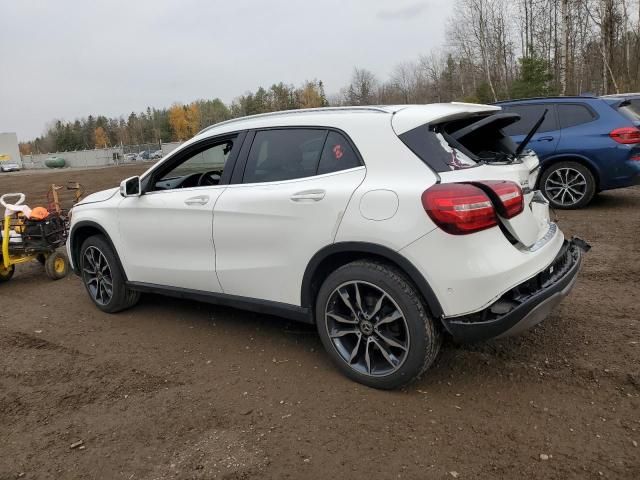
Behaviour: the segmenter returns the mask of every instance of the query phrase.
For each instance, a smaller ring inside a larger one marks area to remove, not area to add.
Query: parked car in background
[[[137,154],[133,153],[128,153],[124,155],[124,161],[127,162],[135,162],[137,159]]]
[[[0,171],[5,172],[19,171],[21,169],[19,164],[15,162],[0,162]]]
[[[607,103],[623,115],[630,119],[635,125],[640,127],[640,93],[629,93],[625,94],[607,95],[602,97]]]
[[[542,321],[575,284],[586,244],[578,239],[567,240],[549,216],[548,201],[534,189],[539,161],[533,152],[522,153],[500,129],[520,119],[493,106],[469,104],[437,104],[419,106],[349,107],[278,112],[231,120],[206,129],[159,161],[141,176],[128,178],[117,188],[90,195],[74,207],[67,249],[74,269],[97,308],[109,314],[134,306],[142,292],[153,292],[233,306],[314,324],[330,357],[344,374],[359,382],[378,388],[397,388],[420,376],[435,360],[445,331],[461,343],[517,334]]]
[[[586,206],[597,192],[634,185],[640,181],[640,130],[629,116],[611,106],[611,102],[599,97],[580,97],[556,97],[513,100],[496,103],[505,111],[519,114],[522,120],[505,127],[504,131],[517,143],[523,140],[526,134],[546,110],[546,117],[528,147],[535,151],[542,164],[537,186],[555,208],[578,208]]]
[[[163,152],[160,148],[160,150],[157,150],[151,153],[150,157],[152,158],[150,159],[159,159],[163,157]]]
[[[143,161],[151,159],[150,158],[150,153],[148,150],[144,150],[146,151],[139,152],[137,156],[137,160],[139,161]]]

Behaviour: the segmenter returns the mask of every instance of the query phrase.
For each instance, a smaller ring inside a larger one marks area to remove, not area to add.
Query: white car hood
[[[119,187],[113,188],[101,191],[91,194],[83,199],[76,205],[83,205],[91,203],[96,203],[105,201],[111,198],[119,191]]]

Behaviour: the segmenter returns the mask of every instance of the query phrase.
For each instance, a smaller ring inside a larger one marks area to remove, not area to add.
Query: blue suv
[[[596,192],[629,186],[640,183],[640,130],[635,124],[634,120],[617,109],[618,105],[599,97],[553,97],[513,100],[496,103],[505,111],[519,114],[522,119],[502,129],[516,142],[520,144],[547,108],[546,118],[527,146],[536,152],[541,162],[541,172],[538,178],[538,187],[549,200],[552,207],[564,209],[579,208],[588,204]]]

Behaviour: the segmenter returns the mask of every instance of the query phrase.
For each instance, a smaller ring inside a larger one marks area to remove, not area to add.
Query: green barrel
[[[45,160],[45,163],[46,167],[51,168],[62,168],[65,166],[65,162],[64,158],[58,157],[50,157]]]

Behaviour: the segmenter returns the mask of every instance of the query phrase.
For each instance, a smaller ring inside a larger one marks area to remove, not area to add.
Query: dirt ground
[[[37,263],[21,266],[12,281],[0,287],[0,479],[27,478],[77,479],[100,478],[129,479],[377,478],[462,479],[530,478],[535,479],[640,479],[640,301],[636,290],[640,279],[640,187],[600,194],[588,209],[557,213],[566,235],[578,234],[593,244],[578,283],[570,297],[540,326],[520,337],[471,346],[446,343],[436,365],[419,381],[398,392],[375,391],[347,380],[332,367],[313,328],[276,318],[192,302],[146,295],[135,309],[113,316],[95,309],[75,275],[52,283]],[[0,192],[26,191],[32,207],[49,184],[77,180],[93,191],[117,185],[119,180],[142,170],[135,166],[94,170],[0,175]],[[83,447],[69,448],[81,440]]]

